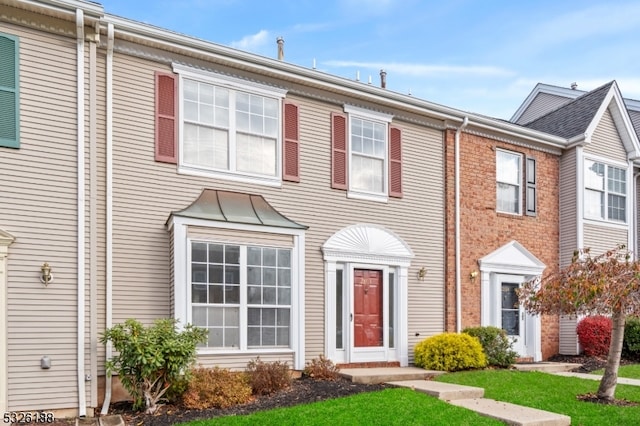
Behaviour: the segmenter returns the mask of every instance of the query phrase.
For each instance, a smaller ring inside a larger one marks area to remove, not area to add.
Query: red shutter
[[[332,139],[331,143],[332,149],[332,153],[331,188],[347,190],[347,168],[348,164],[347,151],[347,121],[345,115],[337,113],[331,113],[332,131]]]
[[[155,107],[155,161],[177,164],[177,83],[176,76],[169,73],[155,72],[155,88],[156,92]]]
[[[389,196],[399,198],[403,197],[402,186],[402,133],[400,128],[390,126],[389,143]]]
[[[299,135],[299,107],[295,104],[285,100],[283,107],[284,112],[283,127],[284,144],[283,145],[283,180],[295,182],[300,182],[299,159],[300,150]]]

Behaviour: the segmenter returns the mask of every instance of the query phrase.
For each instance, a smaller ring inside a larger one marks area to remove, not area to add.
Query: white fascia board
[[[565,139],[539,132],[496,119],[459,110],[357,81],[347,79],[282,61],[245,52],[217,44],[112,15],[105,14],[105,20],[114,24],[116,35],[142,40],[152,45],[168,47],[172,50],[194,53],[243,69],[329,91],[341,93],[359,98],[366,96],[367,100],[387,107],[399,109],[441,120],[450,120],[461,124],[467,115],[470,121],[488,129],[527,139],[534,139],[538,142],[548,144],[555,147],[564,148]]]

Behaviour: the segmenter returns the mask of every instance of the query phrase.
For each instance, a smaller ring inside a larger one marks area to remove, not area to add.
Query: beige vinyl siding
[[[238,371],[246,369],[248,361],[256,360],[257,355],[252,356],[244,354],[200,354],[197,359],[197,364],[209,368],[218,367]],[[293,353],[289,351],[285,352],[275,352],[271,351],[270,353],[260,353],[259,356],[260,361],[268,363],[277,361],[282,362],[286,362],[289,367],[292,368],[294,364]]]
[[[526,124],[556,109],[571,100],[561,96],[545,93],[539,93],[516,122],[518,124]]]
[[[169,67],[116,53],[114,64],[114,116],[114,305],[114,321],[136,316],[147,321],[170,314],[169,234],[164,225],[171,212],[185,208],[198,197],[203,188],[221,189],[259,193],[280,212],[296,222],[309,226],[306,236],[305,294],[306,300],[306,355],[308,359],[324,352],[324,265],[320,246],[342,227],[360,223],[379,224],[395,232],[408,243],[416,255],[409,272],[409,348],[424,336],[444,331],[444,183],[442,132],[394,120],[403,131],[404,198],[386,203],[347,199],[345,191],[330,190],[330,112],[341,112],[343,106],[291,95],[287,98],[300,105],[300,183],[284,182],[281,188],[233,182],[212,178],[177,174],[175,165],[154,162],[153,132],[154,128],[154,70],[168,71]],[[424,282],[418,281],[415,275],[422,266],[429,271]],[[229,364],[246,363],[246,358],[241,358]]]
[[[560,267],[564,267],[570,264],[575,250],[578,249],[578,215],[577,208],[578,204],[577,195],[578,188],[577,177],[577,152],[575,148],[564,153],[560,160],[560,174],[559,217],[560,223],[559,234],[560,240],[559,244],[560,250],[559,256],[560,260]]]
[[[601,120],[598,124],[592,136],[590,143],[586,144],[584,150],[585,154],[593,154],[621,162],[627,163],[627,155],[623,144],[612,117],[611,113],[608,108],[603,115]]]
[[[628,231],[617,227],[607,226],[602,226],[585,222],[584,227],[584,247],[588,247],[591,248],[591,255],[597,255],[602,254],[608,250],[616,248],[617,245],[622,244],[626,245],[628,241]]]
[[[76,352],[77,303],[76,250],[77,245],[76,108],[75,40],[21,28],[4,22],[0,31],[20,36],[20,96],[21,142],[20,149],[0,149],[0,197],[2,204],[0,211],[0,226],[15,236],[8,259],[8,408],[13,411],[77,407]],[[39,269],[43,262],[50,262],[55,280],[46,287],[39,280]],[[46,355],[51,358],[52,366],[49,370],[40,369],[40,359]]]
[[[579,352],[579,347],[578,338],[576,332],[576,327],[578,321],[576,317],[560,316],[560,322],[559,353],[565,355],[577,355]]]
[[[240,243],[248,244],[269,245],[281,247],[293,247],[293,237],[290,235],[284,235],[261,232],[242,231],[214,228],[216,229],[190,226],[187,231],[188,237],[192,239],[202,239],[214,241]]]

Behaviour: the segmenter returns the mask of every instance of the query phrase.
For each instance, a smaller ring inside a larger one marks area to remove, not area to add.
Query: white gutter
[[[77,223],[77,323],[77,369],[78,391],[78,417],[86,417],[85,372],[85,356],[84,351],[85,335],[85,293],[84,289],[85,261],[85,196],[84,192],[85,182],[84,175],[85,171],[84,150],[85,129],[84,122],[85,110],[84,106],[85,100],[84,87],[85,83],[84,74],[85,70],[84,63],[84,15],[82,9],[76,9],[77,48],[77,182],[77,214],[78,218]]]
[[[106,193],[106,285],[105,320],[107,329],[112,327],[112,273],[113,267],[112,263],[113,245],[113,217],[112,213],[113,199],[113,167],[112,163],[113,139],[113,108],[112,104],[113,92],[113,58],[114,36],[114,25],[108,22],[107,27],[106,77]],[[101,415],[108,414],[112,390],[112,377],[110,373],[106,371],[105,390],[105,395]],[[106,342],[106,360],[112,359],[112,342]]]
[[[210,60],[285,80],[297,82],[335,92],[348,94],[361,99],[365,95],[367,100],[378,102],[387,106],[430,116],[437,119],[459,121],[466,117],[473,121],[473,125],[482,128],[501,131],[505,134],[526,139],[561,149],[566,148],[566,139],[523,127],[509,122],[481,115],[473,114],[381,88],[358,81],[351,80],[274,59],[238,50],[156,27],[112,15],[105,14],[105,19],[117,25],[117,34],[126,40],[136,39],[145,41],[153,45],[199,55],[205,54]]]
[[[460,135],[469,122],[468,117],[465,116],[462,123],[455,132],[455,145],[454,149],[455,157],[454,161],[455,163],[455,222],[455,292],[456,314],[456,332],[460,334],[462,321],[461,308],[461,263],[460,254],[461,250],[460,233],[460,145]]]

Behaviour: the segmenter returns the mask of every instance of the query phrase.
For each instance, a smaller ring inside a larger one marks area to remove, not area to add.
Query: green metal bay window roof
[[[190,205],[183,210],[172,212],[168,221],[173,216],[232,223],[257,225],[297,229],[307,229],[308,227],[297,223],[289,219],[280,213],[274,208],[260,195],[229,191],[209,189],[204,189],[198,198]]]

